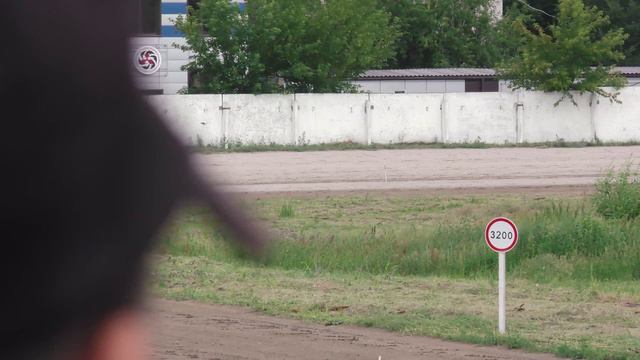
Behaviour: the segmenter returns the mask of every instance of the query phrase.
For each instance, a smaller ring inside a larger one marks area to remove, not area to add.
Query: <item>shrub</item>
[[[617,173],[611,171],[602,179],[597,182],[596,187],[596,192],[593,196],[593,201],[597,212],[605,218],[612,219],[634,219],[640,215],[640,180],[630,172],[630,166],[628,166]]]

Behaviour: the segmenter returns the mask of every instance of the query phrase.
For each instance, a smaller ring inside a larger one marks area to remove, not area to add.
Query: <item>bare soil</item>
[[[529,353],[497,347],[478,346],[444,341],[426,337],[406,336],[381,330],[343,326],[326,326],[311,324],[295,320],[277,318],[259,314],[247,309],[228,306],[202,304],[191,302],[178,302],[158,299],[152,301],[153,313],[152,319],[154,359],[161,360],[192,359],[307,359],[311,360],[330,359],[408,359],[556,359],[551,355]]]
[[[433,194],[467,193],[502,191],[533,193],[577,193],[589,191],[599,176],[613,167],[618,168],[639,158],[640,146],[619,146],[612,147],[554,148],[434,149],[381,150],[373,151],[360,150],[348,151],[231,153],[222,154],[194,155],[193,161],[205,176],[213,182],[221,183],[227,191],[242,194],[280,195],[340,193],[350,194],[359,192],[396,193],[407,192]]]

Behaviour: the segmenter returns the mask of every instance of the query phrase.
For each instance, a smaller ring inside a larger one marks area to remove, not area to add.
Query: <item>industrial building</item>
[[[367,71],[352,82],[361,92],[372,93],[444,93],[467,92],[487,92],[510,91],[507,81],[499,80],[494,69],[482,68],[423,68],[417,69],[375,70]],[[616,67],[613,71],[621,74],[627,78],[628,86],[640,86],[640,67]]]
[[[175,94],[188,86],[188,73],[181,68],[189,62],[189,54],[179,49],[178,46],[186,44],[182,33],[177,29],[174,22],[180,16],[186,16],[188,6],[196,2],[192,0],[135,0],[138,22],[137,36],[133,37],[130,42],[130,48],[134,77],[140,89],[147,94]],[[230,0],[242,8],[245,4],[245,0]]]

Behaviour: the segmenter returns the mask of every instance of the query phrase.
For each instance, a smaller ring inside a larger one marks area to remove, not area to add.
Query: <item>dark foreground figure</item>
[[[2,217],[0,339],[0,359],[138,360],[144,356],[141,320],[137,307],[144,270],[144,258],[159,227],[174,207],[184,200],[199,200],[211,207],[234,235],[250,249],[258,250],[262,241],[260,233],[216,190],[204,186],[189,166],[186,153],[135,91],[129,75],[127,45],[134,1],[120,0],[10,0],[3,3],[0,25],[4,40],[0,66],[1,142],[0,153]]]

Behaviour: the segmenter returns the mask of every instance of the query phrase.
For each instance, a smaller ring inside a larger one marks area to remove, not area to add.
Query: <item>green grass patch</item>
[[[217,261],[202,257],[170,256],[156,256],[152,280],[152,291],[163,298],[245,306],[272,315],[290,317],[330,325],[348,324],[386,329],[407,334],[433,336],[456,341],[488,345],[500,345],[534,351],[552,352],[565,357],[593,359],[635,359],[640,351],[640,317],[634,304],[640,303],[640,293],[637,283],[614,281],[573,284],[563,283],[538,284],[533,281],[509,278],[507,290],[507,336],[497,335],[497,285],[495,280],[477,279],[453,279],[449,277],[380,275],[353,272],[315,273],[299,270],[286,270],[265,266]]]
[[[415,197],[353,196],[246,200],[246,206],[270,227],[276,237],[269,254],[258,264],[237,257],[237,252],[216,228],[215,219],[202,209],[189,207],[180,212],[162,234],[152,284],[155,293],[162,297],[247,306],[271,314],[299,318],[329,325],[352,324],[481,344],[496,344],[535,351],[548,351],[567,357],[593,359],[640,359],[640,218],[605,216],[598,208],[597,194],[593,197],[556,198],[508,195],[436,198]],[[507,256],[508,276],[508,336],[496,335],[497,256],[484,243],[483,228],[493,216],[507,216],[515,221],[520,231],[520,244]]]
[[[611,171],[603,178],[597,182],[596,186],[597,190],[593,197],[593,199],[597,212],[605,218],[620,219],[636,219],[640,214],[640,181],[637,176],[637,173],[632,173],[630,164],[628,166],[617,173]]]
[[[279,151],[284,151],[301,152],[305,151],[354,150],[374,150],[397,149],[438,149],[461,148],[505,148],[528,147],[560,147],[575,148],[599,146],[630,146],[639,145],[639,142],[567,142],[562,139],[553,142],[533,143],[523,143],[515,144],[511,143],[499,144],[489,144],[481,142],[472,142],[451,144],[439,143],[426,143],[422,142],[410,143],[376,144],[369,145],[351,142],[293,145],[267,144],[253,144],[231,143],[221,146],[206,146],[200,145],[192,147],[192,151],[200,153],[254,152]]]
[[[516,222],[520,231],[520,240],[516,249],[509,254],[507,264],[510,274],[542,283],[554,280],[640,280],[640,220],[607,219],[598,215],[589,201],[584,199],[567,199],[560,201],[549,199],[534,200],[525,198],[455,198],[451,199],[417,198],[384,199],[363,196],[319,199],[265,200],[255,201],[259,216],[272,226],[277,238],[264,264],[269,266],[315,272],[363,272],[372,274],[453,276],[464,278],[494,278],[497,258],[483,241],[483,228],[492,216],[507,215]],[[173,255],[200,255],[223,261],[234,261],[237,252],[225,241],[223,235],[210,226],[215,221],[203,210],[191,209],[184,212],[162,240],[162,249]]]
[[[283,203],[280,209],[280,213],[279,214],[280,218],[290,218],[294,216],[295,212],[293,206],[290,202],[286,202],[284,203]]]

